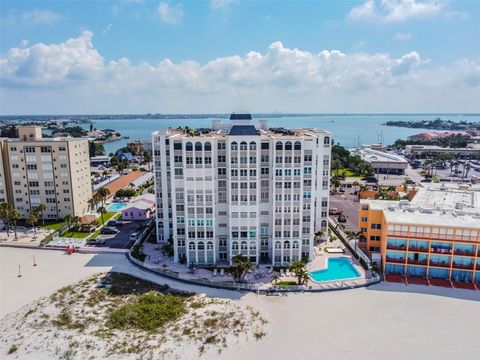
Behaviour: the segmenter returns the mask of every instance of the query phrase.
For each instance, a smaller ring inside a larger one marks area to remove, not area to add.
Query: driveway
[[[353,188],[346,188],[346,192],[333,195],[330,195],[330,208],[337,208],[343,210],[343,214],[346,216],[347,220],[345,224],[346,229],[357,230],[358,222],[358,218],[359,212],[358,208],[357,195],[352,195],[349,193],[353,192]],[[332,218],[337,218],[337,215],[328,215]]]
[[[139,228],[145,223],[141,221],[125,221],[122,226],[115,227],[121,232],[114,235],[106,234],[102,234],[98,236],[106,240],[104,247],[125,249],[130,248],[133,244],[135,240],[130,240],[130,234],[137,232]]]

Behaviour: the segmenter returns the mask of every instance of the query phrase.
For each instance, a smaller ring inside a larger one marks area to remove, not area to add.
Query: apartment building
[[[83,138],[43,138],[41,128],[37,126],[24,126],[19,128],[19,139],[5,138],[0,139],[1,158],[0,177],[0,201],[10,202],[21,214],[22,218],[26,218],[31,210],[40,204],[44,204],[48,207],[44,214],[45,219],[60,219],[69,214],[80,216],[85,215],[88,209],[88,201],[92,196],[88,144],[88,140]]]
[[[233,256],[240,254],[249,258],[253,263],[286,264],[294,260],[313,258],[313,234],[318,231],[327,232],[327,221],[329,201],[329,177],[331,145],[331,133],[314,129],[298,129],[268,128],[266,120],[261,120],[255,125],[250,114],[232,114],[229,123],[214,119],[212,129],[167,129],[152,133],[154,157],[157,210],[157,229],[158,241],[165,241],[172,236],[174,243],[174,254],[175,262],[202,264],[230,263]]]
[[[375,200],[360,200],[359,229],[363,234],[359,244],[375,258],[380,254],[382,268],[388,279],[400,278],[401,281],[414,282],[423,281],[430,284],[463,287],[474,286],[480,283],[480,185],[431,184],[426,188],[420,188],[412,200],[389,201]]]

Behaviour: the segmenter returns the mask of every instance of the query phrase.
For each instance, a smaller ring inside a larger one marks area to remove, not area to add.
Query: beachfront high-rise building
[[[389,201],[379,200],[360,200],[359,229],[363,234],[359,244],[375,258],[375,254],[380,254],[383,269],[387,279],[461,287],[473,287],[475,282],[480,284],[480,185],[429,184],[427,188],[419,188],[412,200]]]
[[[160,242],[173,237],[175,261],[198,264],[229,263],[234,255],[243,255],[255,263],[286,264],[294,260],[313,258],[313,236],[318,231],[327,232],[330,176],[329,172],[332,137],[330,132],[313,129],[298,129],[268,128],[266,120],[259,120],[256,126],[249,114],[233,114],[227,124],[214,119],[212,128],[207,129],[171,128],[153,133],[153,143],[157,208],[157,235]]]
[[[86,214],[88,209],[88,201],[92,196],[90,173],[88,140],[84,138],[72,138],[68,137],[56,138],[43,138],[41,128],[37,126],[21,126],[19,130],[19,138],[0,138],[1,159],[2,158],[0,174],[0,199],[9,203],[20,212],[22,218],[26,218],[31,210],[40,204],[45,204],[47,209],[44,213],[45,219],[61,219],[68,215],[82,216]]]

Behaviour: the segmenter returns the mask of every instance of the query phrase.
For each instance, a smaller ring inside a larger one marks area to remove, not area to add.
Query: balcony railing
[[[404,264],[405,262],[405,258],[392,258],[387,256],[386,259],[387,262],[398,263]]]
[[[457,249],[453,251],[455,255],[468,256],[474,256],[474,251],[470,251]]]
[[[445,254],[452,254],[452,249],[450,248],[437,248],[431,247],[431,251],[432,253]]]
[[[408,262],[408,264],[419,265],[427,265],[427,260],[417,260],[409,259]]]
[[[468,264],[457,264],[454,262],[453,261],[453,266],[454,268],[467,269],[473,270],[474,268],[474,263]]]
[[[427,253],[428,251],[428,247],[421,247],[413,246],[409,246],[408,250],[414,252],[423,252]]]
[[[406,246],[404,245],[398,245],[388,244],[387,242],[387,249],[392,250],[406,250]]]
[[[441,267],[449,268],[450,266],[450,262],[445,261],[439,262],[434,261],[430,261],[430,266]]]

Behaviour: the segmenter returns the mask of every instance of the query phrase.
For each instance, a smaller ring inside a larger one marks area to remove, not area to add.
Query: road
[[[357,231],[358,223],[358,202],[356,202],[357,196],[349,194],[353,192],[353,188],[346,188],[346,193],[340,194],[330,195],[330,208],[337,208],[343,210],[343,214],[347,217],[347,222],[344,224],[346,228],[352,230]],[[337,216],[331,215],[329,217],[335,217]]]

